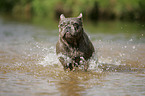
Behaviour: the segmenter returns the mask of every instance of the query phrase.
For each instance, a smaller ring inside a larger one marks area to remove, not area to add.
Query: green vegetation
[[[67,16],[76,16],[81,12],[83,13],[85,18],[89,18],[88,19],[93,21],[102,19],[102,20],[106,19],[104,20],[132,20],[130,21],[136,20],[145,21],[145,0],[1,0],[0,3],[0,12],[3,13],[10,13],[14,15],[24,16],[29,18],[30,17],[34,16],[43,17],[47,17],[55,19],[58,19],[60,14],[64,13]]]

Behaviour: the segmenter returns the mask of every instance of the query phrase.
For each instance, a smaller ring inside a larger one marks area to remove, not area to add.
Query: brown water
[[[55,51],[55,45],[57,41],[58,37],[58,29],[46,29],[34,26],[30,24],[25,24],[12,21],[6,21],[1,18],[0,21],[0,96],[62,96],[145,96],[145,30],[143,29],[133,30],[136,28],[132,27],[132,29],[122,30],[126,25],[120,26],[122,33],[118,32],[114,34],[115,33],[102,33],[98,31],[91,33],[89,28],[86,30],[91,38],[94,46],[96,50],[96,54],[94,55],[94,59],[90,60],[90,66],[88,72],[79,71],[75,72],[64,72],[62,67],[60,63],[57,58]],[[127,34],[123,31],[128,31],[129,33]],[[134,33],[129,31],[136,31]],[[98,29],[95,25],[94,28]],[[140,25],[143,27],[145,25]],[[98,63],[96,62],[98,59]]]

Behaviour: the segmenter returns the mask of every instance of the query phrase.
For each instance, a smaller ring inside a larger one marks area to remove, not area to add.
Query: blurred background
[[[0,3],[0,14],[8,14],[15,17],[23,19],[27,19],[27,20],[37,16],[37,17],[42,18],[46,18],[53,19],[57,20],[62,13],[66,15],[64,16],[78,16],[78,14],[82,12],[84,14],[84,18],[86,19],[94,22],[98,20],[118,20],[137,21],[141,21],[141,22],[145,21],[145,0],[102,0],[1,0]]]

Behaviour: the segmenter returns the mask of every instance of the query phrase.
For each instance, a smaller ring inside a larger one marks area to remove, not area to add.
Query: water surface
[[[79,71],[75,72],[64,72],[55,52],[55,45],[58,39],[58,31],[57,27],[51,28],[46,28],[38,26],[34,26],[33,24],[11,21],[0,18],[0,87],[0,96],[63,96],[124,96],[145,96],[145,33],[144,24],[134,23],[119,22],[111,23],[110,22],[94,24],[84,24],[85,29],[89,36],[92,41],[96,51],[96,54],[94,55],[94,59],[90,60],[90,66],[88,72]],[[98,59],[98,62],[94,61]]]

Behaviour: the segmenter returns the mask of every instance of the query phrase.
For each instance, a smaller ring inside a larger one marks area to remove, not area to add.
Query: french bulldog
[[[56,52],[59,58],[59,60],[63,66],[64,70],[75,70],[77,67],[82,66],[84,71],[88,71],[87,70],[89,66],[88,60],[91,58],[95,50],[93,45],[89,39],[87,35],[84,31],[82,21],[82,13],[79,13],[81,14],[77,17],[71,18],[67,18],[62,14],[60,15],[60,19],[58,27],[59,27],[59,39],[56,45]]]

